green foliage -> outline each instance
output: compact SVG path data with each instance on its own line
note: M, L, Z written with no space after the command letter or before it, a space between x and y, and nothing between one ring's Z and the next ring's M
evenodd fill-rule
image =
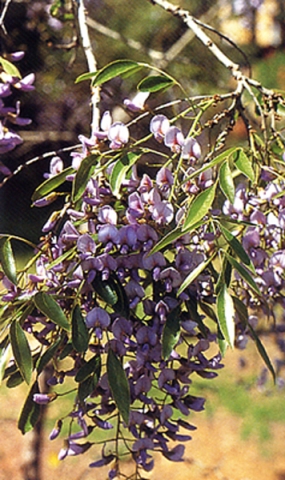
M111 348L109 349L107 359L107 371L108 379L111 391L116 404L119 411L127 426L129 422L130 406L130 397L129 384L127 380L125 372L120 361Z

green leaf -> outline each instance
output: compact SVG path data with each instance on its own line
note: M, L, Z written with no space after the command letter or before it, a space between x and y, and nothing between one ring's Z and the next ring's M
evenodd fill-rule
M2 381L4 377L6 365L8 358L9 350L10 346L9 342L5 342L7 341L3 342L2 343L0 350L0 384L1 386ZM8 337L7 335L7 339L8 341Z
M167 246L171 244L184 235L184 233L182 233L182 231L181 227L178 227L170 232L161 239L152 249L149 253L149 255L151 255L161 250Z
M175 307L168 315L163 329L162 338L162 355L163 359L167 360L171 354L173 350L179 339L180 335L180 307Z
M136 162L140 158L142 154L141 152L128 152L127 154L117 160L112 170L110 178L110 184L113 195L117 197L119 196L119 194L122 182L125 180L127 174L130 169Z
M35 305L41 313L42 313L56 324L65 330L70 331L70 325L62 309L51 295L44 292L38 292L34 297L34 301Z
M33 401L33 394L40 393L38 383L39 382L35 381L30 390L23 407L20 416L18 420L18 427L20 431L24 434L32 430L36 423L39 417L40 413L40 405Z
M20 79L22 78L21 74L16 66L12 63L6 59L0 56L0 64L1 64L3 69L7 74Z
M60 336L54 343L50 345L44 353L39 359L36 365L36 367L38 374L40 374L48 363L51 361L57 351L59 346L62 341L63 340Z
M109 385L112 393L113 398L120 413L125 423L128 425L129 421L130 405L130 394L128 381L124 370L119 359L118 358L111 348L109 348L107 358L107 373Z
M175 83L172 79L167 77L168 76L161 75L157 75L155 76L149 76L145 78L139 83L137 87L139 91L146 92L156 92L170 87L174 85Z
M132 70L137 71L139 67L144 66L134 61L128 60L117 60L112 62L97 72L94 77L92 83L93 86L97 86L102 84L118 76L126 73Z
M206 260L200 263L196 268L192 270L188 276L185 279L181 285L178 290L177 295L179 295L194 281L211 262L214 258L216 254L214 254Z
M215 184L200 193L194 200L190 205L184 224L182 228L183 234L192 226L196 223L200 221L209 211L212 205L215 198L215 194L216 184Z
M16 264L10 240L11 239L3 237L1 238L0 239L0 261L3 270L8 279L15 285L17 284L17 279Z
M255 181L255 176L253 168L251 163L247 156L242 149L238 149L234 154L234 158L235 164L239 171L245 175L247 177L253 182Z
M72 312L72 343L75 350L82 353L86 351L88 347L89 341L89 336L87 327L79 305L76 305Z
M219 181L221 189L226 197L232 204L234 203L235 193L235 186L233 180L232 173L229 164L230 163L226 160L221 166L219 172Z
M79 200L84 192L87 184L96 166L99 162L101 157L99 155L91 154L82 160L74 179L73 184L72 197L73 203Z
M23 378L29 385L33 368L33 364L31 352L30 347L28 342L24 331L19 323L15 320L11 322L10 331L10 340L14 358L16 363Z
M225 251L225 256L226 254L228 260L235 269L236 269L239 274L248 284L257 295L262 296L262 295L255 281L247 270L231 256L226 252Z
M185 183L191 179L197 177L202 173L212 167L220 163L231 156L233 153L237 151L237 147L231 147L219 155L199 169L195 170L193 173L183 180L183 183Z
M217 296L217 316L220 330L224 338L233 349L234 345L235 334L234 309L233 301L228 291L226 285L223 285L220 290Z
M250 259L248 255L239 241L232 233L223 226L220 223L220 229L224 238L231 247L234 252L245 265L255 274L255 268Z
M51 177L46 180L38 187L37 187L32 196L32 201L34 202L39 199L46 196L47 195L52 192L66 181L66 177L71 174L75 171L73 167L68 167L61 172L57 175Z
M6 384L7 388L14 388L21 384L24 380L19 370L18 371L11 375L7 380Z
M258 351L272 375L274 383L276 382L276 376L274 368L268 355L265 348L262 343L259 337L254 330L252 326L248 323L248 326L252 336L253 340L254 340L257 347Z
M233 297L233 301L235 306L236 312L240 320L244 326L249 328L251 335L262 358L273 377L274 383L276 380L276 376L274 368L264 346L263 345L259 337L253 328L250 324L248 318L248 312L246 307L242 301L237 297Z
M235 310L238 316L240 321L246 326L248 325L248 311L246 306L245 305L238 297L232 296L232 297L234 304Z
M120 282L117 276L113 273L109 276L108 280L102 280L101 274L97 273L96 277L92 283L92 286L97 294L109 305L112 306L113 310L117 313L128 319L130 314L129 301L124 288Z
M101 371L101 359L100 355L96 355L93 357L88 361L84 363L82 367L81 366L76 374L75 379L76 382L81 383L85 381L88 377L92 375L96 375L98 378L97 382L98 381L100 377Z

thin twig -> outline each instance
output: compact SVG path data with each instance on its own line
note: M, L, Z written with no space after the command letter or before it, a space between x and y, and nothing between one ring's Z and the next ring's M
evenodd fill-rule
M97 71L97 63L93 51L91 43L88 29L87 24L87 19L86 12L83 0L78 0L78 21L80 33L82 41L82 45L86 59L88 67L88 71L93 73ZM92 111L91 134L91 139L95 134L95 130L99 131L100 113L99 107L100 99L100 92L99 87L95 87L91 85L91 97Z
M4 24L5 16L6 16L9 5L11 2L11 0L6 0L0 17L0 25L5 35L7 34L7 32Z

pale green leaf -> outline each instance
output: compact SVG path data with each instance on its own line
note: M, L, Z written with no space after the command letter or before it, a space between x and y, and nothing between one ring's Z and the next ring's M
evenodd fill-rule
M75 171L73 167L68 167L58 174L49 178L42 183L42 184L37 187L32 196L32 201L34 202L37 200L46 196L50 193L52 192L66 181L66 177L71 174Z
M82 160L77 172L76 173L75 178L73 182L72 199L75 202L79 200L84 192L86 188L87 183L89 180L96 166L99 162L101 157L99 155L91 154L86 157Z
M48 318L65 330L70 331L70 325L63 311L54 298L50 294L43 292L38 292L34 297L34 301L35 305L41 313L42 313Z
M92 85L97 86L102 84L116 77L131 71L136 71L140 68L140 64L134 61L130 60L117 60L112 62L101 69L97 72L93 78Z
M250 259L248 255L239 241L232 233L223 226L220 223L220 228L223 236L234 252L244 264L248 268L255 274L255 268Z
M224 338L227 342L233 349L234 346L235 335L234 308L233 301L229 293L225 284L221 288L217 297L217 316L220 330Z
M255 176L254 171L252 167L252 164L249 159L245 153L242 149L238 149L235 153L234 156L235 164L239 171L245 175L247 177L253 182L255 181Z
M226 197L232 204L234 203L235 193L235 186L233 180L231 169L229 165L229 162L226 160L221 166L219 172L219 181L221 189Z
M215 184L200 193L194 200L190 205L186 217L184 224L182 228L182 232L184 233L195 224L201 220L207 215L212 205L215 198L215 194L216 184Z
M128 152L116 161L111 173L110 180L110 184L113 195L117 197L119 194L121 186L125 179L127 174L131 168L137 161L141 157L142 153L140 152Z
M185 279L181 285L178 290L177 295L179 295L197 278L209 264L214 258L216 254L214 254L206 260L197 265L197 267L193 269Z
M15 285L17 284L17 279L16 264L12 248L11 243L9 238L2 237L1 239L0 237L0 262L3 270L8 279Z

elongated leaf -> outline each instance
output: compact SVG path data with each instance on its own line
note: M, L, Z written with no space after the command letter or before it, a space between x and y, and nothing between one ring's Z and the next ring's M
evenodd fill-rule
M11 375L7 380L6 384L7 388L14 388L21 384L24 380L19 370L18 371Z
M264 346L261 341L259 337L249 322L247 309L243 302L237 297L233 297L235 307L238 317L245 327L249 328L251 335L262 358L272 375L274 382L276 381L276 376L274 368Z
M253 182L255 181L255 176L253 168L251 163L244 151L242 149L238 149L234 154L235 164L239 171L245 175L247 177Z
M205 338L207 338L208 330L207 332L207 327L204 325L203 320L203 316L199 314L198 310L198 306L197 299L195 295L190 293L189 296L189 300L185 301L187 308L188 312L190 315L191 320L192 320L197 323L197 325L200 331Z
M167 360L171 354L172 351L179 339L180 335L180 308L178 307L171 311L168 315L163 329L162 338L162 355L165 360Z
M262 295L255 281L247 270L231 256L226 252L225 251L225 256L226 254L228 260L231 264L237 271L239 274L253 290L256 294L260 296Z
M11 239L3 237L1 238L0 239L0 262L3 270L8 279L15 285L17 284L17 279L16 264L10 240Z
M9 350L10 346L9 342L5 342L0 348L0 386L4 377L4 376L6 365L8 358Z
M174 242L178 239L184 235L184 233L182 233L182 231L181 227L178 227L170 232L166 235L154 246L150 252L150 256L151 255L163 249Z
M73 184L72 196L72 200L75 202L79 200L84 192L86 188L87 183L89 180L93 172L101 157L98 155L92 154L84 158L81 163L76 174Z
M100 69L94 77L92 83L93 86L97 86L102 84L118 76L126 73L132 70L136 71L140 66L140 64L134 61L128 60L117 60Z
M101 370L101 359L100 355L96 355L93 357L85 363L84 364L78 371L75 377L75 381L79 383L83 382L90 376L95 374L97 375L99 381Z
M158 75L154 76L150 76L145 78L139 83L137 87L139 91L146 92L156 92L170 87L174 85L175 82L170 78L166 76L162 75Z
M238 316L240 321L246 326L248 325L248 313L247 308L245 305L238 297L232 296L232 297L234 304L235 310Z
M33 401L33 394L40 393L38 383L39 382L35 381L30 390L23 407L20 416L18 420L18 427L20 431L24 434L32 430L36 423L39 417L40 413L40 405Z
M110 185L114 196L118 196L120 191L121 186L126 177L127 174L130 169L143 154L139 152L129 152L122 157L118 159L113 168L110 179Z
M107 280L102 280L100 274L97 274L96 277L92 283L92 286L97 294L109 305L113 308L116 313L118 313L128 319L130 314L129 300L126 294L125 290L117 276L113 272Z
M249 329L251 333L252 337L256 344L258 351L272 375L274 383L276 380L276 376L274 368L270 359L263 344L262 343L259 337L254 330L250 324L248 324Z
M222 264L222 269L218 278L216 282L215 288L215 292L217 296L220 291L220 290L225 284L229 288L231 281L232 270L232 266L229 262L226 256L224 256Z
M207 162L204 166L199 169L195 170L193 173L183 180L183 184L187 182L191 179L198 176L205 171L222 162L226 159L230 157L232 154L238 150L237 147L231 147L225 151L220 154L208 163Z
M7 74L20 79L22 78L20 73L17 67L12 63L6 59L1 56L0 59L0 64L1 64L3 69Z
M215 254L214 254L206 260L202 262L193 270L190 273L185 279L182 284L179 288L177 294L178 295L179 295L196 279L215 257Z
M182 228L182 230L184 233L194 224L200 221L209 211L212 205L215 198L215 191L216 185L214 184L199 194L190 205L189 210L186 216L185 222Z
M38 374L42 372L46 365L51 361L59 347L60 343L61 343L62 339L60 336L54 343L50 345L44 353L39 359L36 365L37 370Z
M235 186L233 180L232 173L228 161L225 161L221 166L219 172L219 181L221 189L226 197L232 204L234 203L235 193Z
M224 227L224 226L220 225L220 228L223 236L234 252L247 267L255 274L256 274L254 265L252 263L248 255L239 241L231 232Z
M18 322L15 320L11 322L10 331L10 340L14 358L16 363L23 378L29 385L33 368L33 364L31 352L29 344L25 335L24 331Z
M44 292L39 292L34 296L34 301L35 305L39 310L42 313L48 318L65 330L70 331L70 325L62 309L51 295Z
M76 305L72 313L72 343L75 350L82 353L86 351L88 347L89 340L89 336L87 327L79 305Z
M219 325L220 330L224 338L227 342L232 348L234 347L235 331L234 312L234 308L233 301L227 289L225 284L220 290L217 296L217 314Z
M39 199L46 196L47 195L52 192L66 181L66 177L71 174L75 171L73 167L68 167L61 172L57 175L51 177L46 180L38 187L37 187L32 196L32 201L34 202Z
M107 362L107 373L109 385L115 402L118 409L125 423L128 425L129 421L130 407L130 394L128 381L124 370L122 366L120 361L110 347L108 351Z

